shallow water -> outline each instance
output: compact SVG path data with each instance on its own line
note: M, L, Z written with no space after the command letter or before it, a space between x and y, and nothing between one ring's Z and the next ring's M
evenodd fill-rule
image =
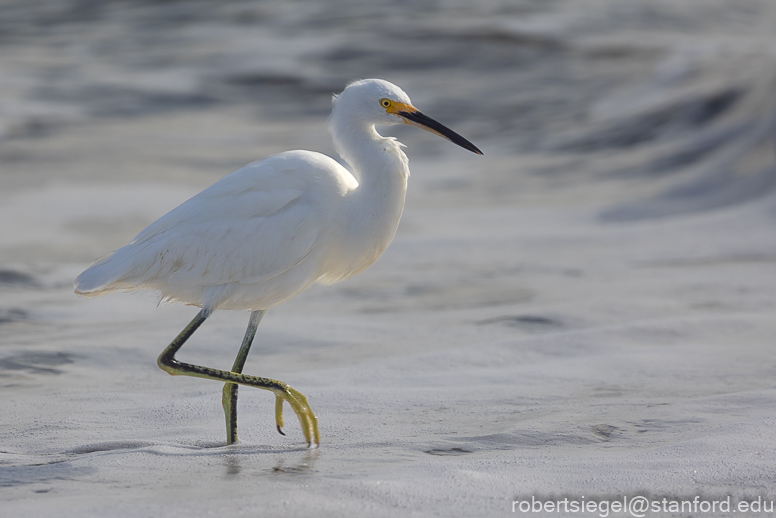
M281 513L285 516L475 516L511 514L513 500L560 494L601 499L636 495L773 500L776 304L776 157L773 134L776 129L776 10L768 0L435 2L164 2L0 1L0 222L0 456L1 515L123 516ZM307 452L299 428L289 414L285 438L275 433L269 394L240 391L240 445L224 447L219 385L204 380L168 377L153 364L158 353L195 314L192 308L158 305L151 294L116 295L94 301L74 296L71 280L96 257L124 244L154 219L242 164L294 147L334 153L324 126L332 94L357 77L382 77L402 86L420 109L474 141L486 154L480 158L413 128L390 128L407 145L413 173L404 217L395 241L380 261L360 277L332 287L316 287L267 314L245 372L282 379L307 394L321 421L322 449ZM243 334L247 312L217 312L186 346L184 359L228 369Z

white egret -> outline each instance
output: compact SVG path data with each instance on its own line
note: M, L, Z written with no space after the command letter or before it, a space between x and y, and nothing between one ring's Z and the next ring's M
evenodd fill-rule
M129 244L97 260L75 280L76 293L92 298L116 291L157 290L163 299L200 307L201 311L159 356L158 365L171 375L187 375L225 382L222 401L226 418L228 445L237 440L236 409L238 383L271 391L276 395L275 417L278 431L283 435L283 401L288 402L299 418L309 448L319 445L318 421L305 396L283 382L241 374L259 322L268 309L283 303L316 283L331 284L357 275L377 260L394 237L404 205L409 170L407 158L396 138L379 136L374 125L409 124L433 132L474 153L482 154L478 148L461 136L421 113L399 87L378 78L350 83L340 95L333 98L333 108L328 127L337 151L350 167L350 171L325 154L301 150L285 152L248 165L227 176L152 223ZM249 325L231 372L180 362L174 355L215 309L251 310Z

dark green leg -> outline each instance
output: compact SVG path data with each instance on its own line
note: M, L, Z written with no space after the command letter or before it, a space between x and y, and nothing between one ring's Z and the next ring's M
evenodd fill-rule
M276 395L276 423L279 429L283 427L282 408L282 402L287 401L298 417L309 448L316 448L319 443L319 435L316 416L312 411L305 396L281 381L258 377L180 362L175 358L175 354L208 317L210 312L203 309L196 316L160 355L157 362L160 368L172 375L184 375L232 383L240 384L271 391ZM246 356L249 347L244 347Z
M232 444L238 441L237 432L237 411L238 385L234 383L226 383L223 388L222 403L224 410L226 420L227 438L227 444ZM241 374L244 366L258 326L266 311L265 309L251 312L249 323L240 349L233 365L231 372Z

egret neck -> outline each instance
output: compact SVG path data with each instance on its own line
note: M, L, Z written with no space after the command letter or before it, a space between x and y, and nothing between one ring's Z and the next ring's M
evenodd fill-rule
M353 109L344 109L336 101L329 123L329 128L336 150L347 163L358 185L344 195L339 213L342 250L357 263L349 265L348 277L361 272L374 262L388 246L395 235L404 206L409 174L408 159L401 149L402 145L395 138L382 136L376 131L374 123L359 117Z

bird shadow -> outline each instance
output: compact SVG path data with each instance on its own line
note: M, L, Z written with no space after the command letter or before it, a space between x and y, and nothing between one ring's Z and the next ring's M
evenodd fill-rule
M319 450L299 449L294 450L285 450L281 452L277 450L271 450L271 453L281 453L274 461L270 467L260 469L260 473L268 473L272 475L290 475L294 476L311 474L315 472L315 466L320 454ZM240 454L227 454L223 459L223 463L226 477L235 477L247 470L254 473L256 469L256 464L254 460L248 462L250 451L245 451ZM289 457L287 454L303 452L301 458L298 456ZM261 453L268 453L266 450Z

